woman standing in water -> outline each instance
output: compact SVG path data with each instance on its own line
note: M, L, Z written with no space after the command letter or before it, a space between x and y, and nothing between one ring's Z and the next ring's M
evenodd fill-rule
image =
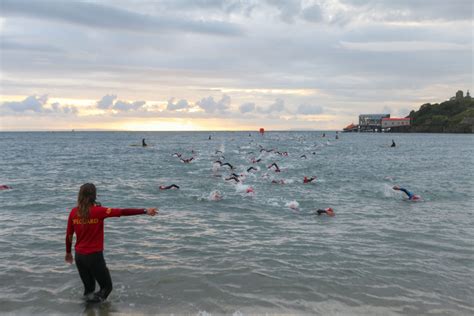
M110 208L101 207L96 201L96 186L91 183L87 183L81 186L78 196L77 207L72 209L68 219L66 237L66 250L65 261L70 264L74 261L71 251L74 232L76 234L75 253L75 262L81 279L84 285L84 296L88 302L101 302L105 300L112 290L112 281L103 256L104 240L104 219L110 217L114 217L138 215L145 215L153 216L157 214L157 208L126 209ZM96 280L101 288L98 292L94 293Z

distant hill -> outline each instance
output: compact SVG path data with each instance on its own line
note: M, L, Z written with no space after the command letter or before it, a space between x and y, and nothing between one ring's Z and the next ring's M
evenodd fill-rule
M453 99L445 102L432 104L428 103L422 105L418 111L411 111L407 117L411 118L411 127L397 129L398 132L415 132L438 133L474 133L474 100L470 97L463 97L461 98Z

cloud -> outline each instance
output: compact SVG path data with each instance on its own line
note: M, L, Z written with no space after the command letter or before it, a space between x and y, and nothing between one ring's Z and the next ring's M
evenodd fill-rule
M39 96L34 95L26 97L23 101L16 102L14 101L8 102L4 102L3 105L4 108L14 112L35 112L39 113L45 111L43 106L47 103L48 97L47 95Z
M3 15L9 15L26 16L75 24L83 26L115 30L119 30L127 32L136 32L159 33L165 30L170 30L221 35L240 35L242 32L238 26L227 22L208 20L196 20L186 19L181 16L170 17L166 16L154 16L96 3L90 2L84 2L68 1L66 5L62 0L38 0L34 1L22 0L2 0L2 7Z
M115 95L104 95L101 100L97 102L97 108L106 110L112 107L114 102L114 100L118 97Z
M342 4L351 6L356 9L360 9L367 16L378 19L406 21L410 20L414 21L435 20L472 20L472 9L468 8L473 4L466 0L432 0L428 1L424 0L399 0L395 1L391 0L339 0Z
M248 103L244 103L239 106L239 109L240 113L244 114L245 113L254 112L256 108L255 103L249 102Z
M52 103L50 107L47 107L48 97L47 95L38 96L34 95L26 97L23 101L10 101L4 102L0 108L1 112L13 114L71 114L75 115L78 113L78 109L74 106L61 106L58 102Z
M295 17L301 12L301 8L302 4L300 0L266 0L266 4L270 6L274 7L279 11L280 17L284 22L290 23L294 22Z
M298 107L297 112L297 114L306 115L316 115L321 114L324 112L323 107L316 105L312 105L302 104Z
M187 100L183 99L180 100L176 103L174 103L175 98L172 98L168 100L167 109L169 111L174 111L189 108L190 106Z
M101 98L101 100L97 101L96 106L98 109L105 110L113 110L121 112L136 111L142 109L146 102L147 101L138 101L130 102L121 100L117 100L117 95L106 95Z
M323 17L322 11L319 5L316 4L306 8L302 11L302 15L303 19L309 22L317 23L322 21Z
M113 108L114 110L121 111L129 111L133 110L135 111L141 109L146 103L145 101L141 101L129 102L118 100L117 100L114 105Z
M257 110L261 113L270 114L275 113L279 113L285 111L285 101L279 98L275 100L275 102L270 105L266 108L264 109L260 108Z
M51 104L51 110L53 113L57 113L70 114L77 115L79 111L78 111L77 107L69 105L63 106L61 106L59 102L56 102ZM48 112L47 109L46 112Z
M159 3L167 10L176 10L183 11L187 10L192 11L199 10L197 11L207 10L224 12L228 14L233 13L242 13L247 16L248 16L257 5L258 4L251 0L161 0Z
M406 52L429 51L448 51L459 50L470 51L473 47L468 44L463 44L440 42L418 41L390 41L386 42L382 41L378 42L351 42L341 41L340 43L343 48L354 50L372 52Z
M207 113L221 112L226 112L229 108L231 103L231 99L230 96L224 94L220 100L216 102L212 96L210 96L199 101L195 104L197 105Z
M2 50L23 51L31 51L47 53L59 53L63 52L63 49L57 47L52 45L41 43L33 43L29 42L27 43L21 42L15 39L6 38L5 36L2 36L1 48Z

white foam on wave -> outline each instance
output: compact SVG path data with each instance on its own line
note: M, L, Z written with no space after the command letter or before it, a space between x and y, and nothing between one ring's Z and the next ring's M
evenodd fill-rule
M220 167L221 166L217 163L213 163L212 169L213 173L217 173L219 171Z
M391 185L385 183L381 188L382 192L384 196L385 197L396 197L397 194L393 189Z
M244 194L248 196L254 196L255 193L253 187L249 185L247 185L240 183L238 183L235 185L236 193L240 194Z
M224 143L221 143L220 147L219 145L219 151L222 151L220 152L225 153L225 147Z
M293 200L294 201L290 201L285 204L285 206L293 210L298 210L299 208L299 203L297 201Z
M198 198L199 201L207 200L208 201L217 201L222 200L223 196L221 192L218 190L213 190L208 194L204 194L199 197Z

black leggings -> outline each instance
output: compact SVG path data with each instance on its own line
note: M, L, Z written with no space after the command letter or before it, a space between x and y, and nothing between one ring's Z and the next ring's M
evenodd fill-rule
M84 285L84 294L85 296L93 293L95 289L95 281L97 281L100 287L100 291L95 294L103 300L104 300L108 297L112 290L112 282L111 277L103 256L103 252L98 252L86 255L80 254L76 252L75 261L80 277Z

